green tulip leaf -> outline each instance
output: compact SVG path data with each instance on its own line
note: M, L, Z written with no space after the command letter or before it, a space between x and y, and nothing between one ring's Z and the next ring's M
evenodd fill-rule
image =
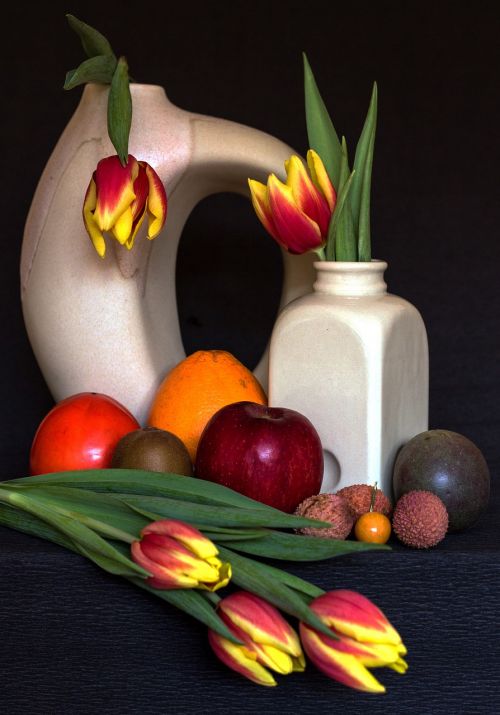
M220 547L219 551L222 558L230 562L232 567L232 582L244 589L260 596L288 614L293 616L313 627L326 635L333 636L331 631L307 605L302 595L291 588L285 583L279 580L260 563L242 556L224 547Z
M268 531L267 535L257 540L237 542L225 542L226 546L235 550L263 557L291 561L308 561L323 560L343 555L380 549L385 550L391 549L386 545L371 544L355 541L349 541L292 534L276 531Z
M347 195L342 209L339 214L335 234L332 238L332 244L334 244L335 260L340 261L357 261L357 238L355 234L354 226L350 204L350 195ZM346 141L343 135L341 145L342 153L339 182L339 191L341 192L346 183L349 179L349 171L348 154Z
M87 526L73 517L64 515L56 510L48 507L34 496L27 496L24 492L1 488L0 493L0 500L8 504L33 515L59 531L71 540L76 549L93 560L103 557L114 562L121 575L139 576L144 578L148 575L147 572L121 553L113 546Z
M188 477L172 473L162 473L131 469L97 469L93 470L81 470L61 472L9 480L8 487L17 486L29 489L39 485L51 485L90 490L96 492L138 494L142 496L159 496L215 506L232 506L240 508L258 509L270 513L282 513L277 510L240 494L226 487L200 478Z
M78 68L69 71L66 75L64 86L64 90L69 90L79 85L91 82L103 84L110 84L117 65L116 58L109 55L98 55L87 60L80 64Z
M340 170L342 151L338 136L320 93L306 55L303 52L304 75L305 111L309 146L317 152L323 162L334 187L339 187Z
M336 253L336 239L339 222L341 216L351 187L354 176L354 170L348 178L343 187L340 193L337 197L337 201L333 215L328 228L328 237L326 245L326 260L338 260Z
M89 525L86 519L104 523L110 527L127 533L137 538L142 528L148 523L148 519L133 511L118 498L113 495L92 492L82 489L56 486L50 485L35 485L23 492L52 508L58 508ZM18 487L13 487L13 490L22 490Z
M132 117L132 102L129 85L128 66L124 57L119 58L111 83L108 101L108 133L123 166L126 166L128 159L128 146Z
M80 38L85 53L91 58L100 55L108 55L117 61L109 42L102 34L92 27L68 13L66 17L71 28Z
M298 528L305 525L303 521L308 521L309 526L316 525L321 526L321 522L317 522L300 517L280 512L269 514L260 510L238 509L231 507L217 507L163 498L122 494L121 498L123 502L148 518L168 518L184 520L190 523L202 523L209 525L228 527L245 527Z
M371 182L377 115L377 105L378 99L377 84L374 83L369 107L361 135L357 145L354 163L354 168L356 175L350 195L353 216L356 223L355 228L358 235L358 252L360 261L371 261L370 208Z

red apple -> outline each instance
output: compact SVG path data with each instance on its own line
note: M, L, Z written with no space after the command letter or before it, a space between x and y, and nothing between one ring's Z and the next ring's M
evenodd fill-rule
M323 454L320 439L312 423L303 415L290 409L266 406L250 402L238 402L226 406L215 413L206 426L199 441L195 467L197 476L226 486L256 500L286 512L292 512L304 499L320 492L323 473Z

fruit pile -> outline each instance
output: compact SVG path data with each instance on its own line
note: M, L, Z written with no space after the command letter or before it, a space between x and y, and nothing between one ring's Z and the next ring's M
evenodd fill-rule
M63 471L99 468L135 469L197 477L217 483L279 510L330 523L330 528L307 527L301 531L305 535L342 540L352 535L359 541L377 544L385 544L393 531L402 543L417 548L428 548L440 542L448 531L461 530L474 524L486 507L489 495L489 471L483 455L471 441L461 435L444 430L432 430L416 436L400 450L394 468L395 507L381 490L366 484L350 485L333 494L320 492L323 474L323 454L320 439L314 427L306 417L290 409L267 406L265 393L253 374L227 351L197 351L182 361L169 372L156 392L148 417L148 426L142 428L126 408L107 395L81 392L58 403L43 420L34 438L30 458L31 475Z

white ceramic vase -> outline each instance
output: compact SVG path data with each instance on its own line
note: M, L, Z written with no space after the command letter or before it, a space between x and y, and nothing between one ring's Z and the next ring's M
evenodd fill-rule
M161 87L148 85L132 85L133 115L129 152L152 165L165 185L169 201L167 221L163 233L150 243L140 233L131 252L109 239L104 260L96 254L85 231L82 218L82 201L92 174L99 160L115 152L107 135L107 86L87 85L84 90L80 104L54 150L39 183L26 223L21 260L21 286L23 313L29 338L43 375L56 401L80 391L105 392L126 405L142 423L147 414L154 391L166 372L185 356L177 313L175 282L175 268L177 247L184 223L197 202L211 194L228 191L248 195L247 177L265 180L271 171L283 175L283 164L293 151L284 143L262 132L241 125L184 111L170 103ZM284 276L282 305L311 290L314 274L310 257L300 258L284 255ZM267 380L267 353L255 370L264 385Z
M378 484L389 497L392 491L392 470L397 451L410 438L428 428L428 350L425 326L417 309L402 298L388 294L384 276L387 265L384 261L365 262L316 262L317 276L313 292L292 302L279 315L271 337L269 373L269 399L271 405L289 407L305 414L317 428L325 453L325 468L322 491L332 491L356 483Z

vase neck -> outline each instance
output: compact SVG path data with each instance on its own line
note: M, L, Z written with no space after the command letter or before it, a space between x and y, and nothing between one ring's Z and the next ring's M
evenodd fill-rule
M384 280L384 273L387 267L387 263L379 260L373 260L369 262L354 262L320 261L314 263L317 273L313 288L316 293L327 294L348 297L358 297L382 295L387 293L387 286Z
M139 103L147 107L150 106L152 110L160 103L169 104L164 88L158 85L131 83L130 90L135 110ZM107 105L109 90L109 85L93 83L89 83L85 85L82 95L81 102L82 107L89 105L95 107L101 105L107 110Z

